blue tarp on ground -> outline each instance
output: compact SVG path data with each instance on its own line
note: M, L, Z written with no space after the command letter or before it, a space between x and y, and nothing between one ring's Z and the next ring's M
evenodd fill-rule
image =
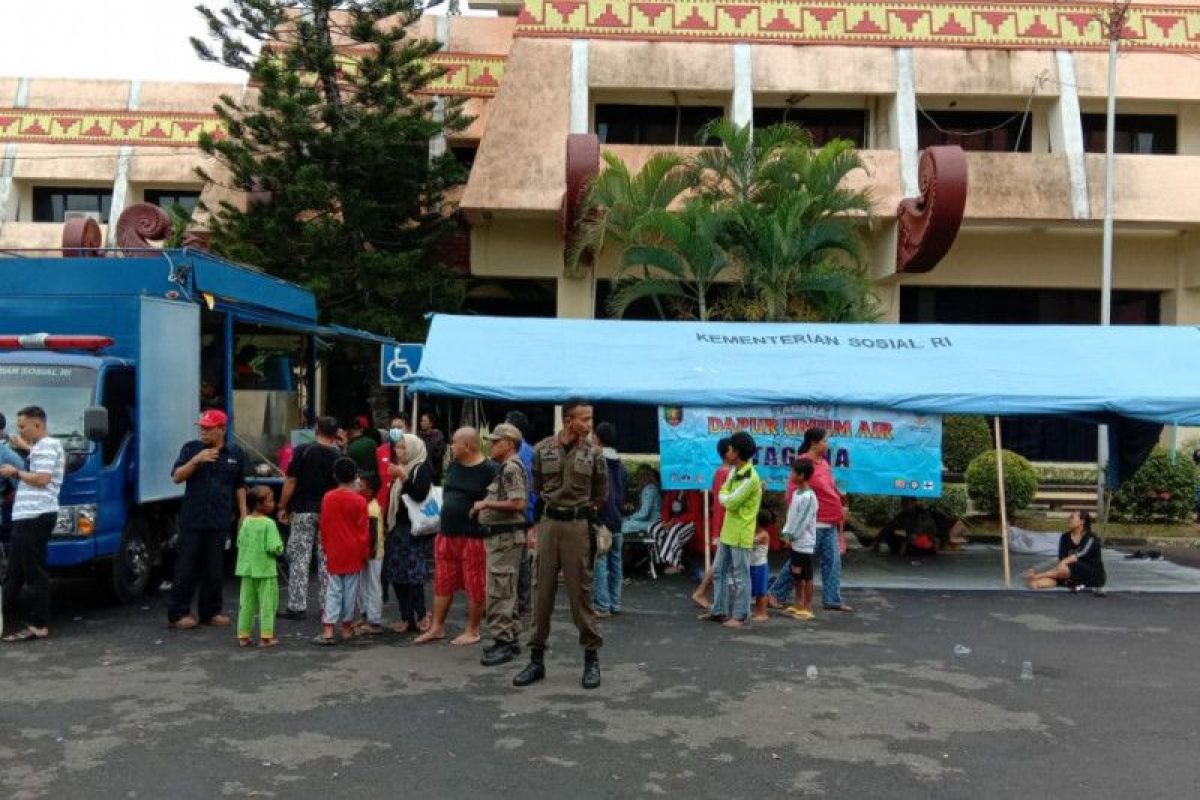
M599 401L688 406L778 405L798 402L839 403L931 414L1021 415L1025 414L1116 415L1166 424L1200 425L1200 328L1188 326L1034 326L653 322L437 315L433 319L421 367L410 387L416 391L484 399L551 402L577 396Z

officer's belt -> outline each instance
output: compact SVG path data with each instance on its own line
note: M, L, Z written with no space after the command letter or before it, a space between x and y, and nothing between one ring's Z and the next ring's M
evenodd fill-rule
M545 515L552 520L561 521L587 520L591 518L592 514L591 509L585 506L581 507L569 508L552 506L548 506L545 511Z
M524 523L519 524L513 523L508 524L490 525L481 525L480 527L489 535L497 535L524 531L526 527Z

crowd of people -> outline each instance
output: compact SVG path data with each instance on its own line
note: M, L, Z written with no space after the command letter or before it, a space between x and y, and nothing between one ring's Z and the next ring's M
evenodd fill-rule
M212 407L199 415L197 438L182 445L171 476L183 489L173 578L166 606L168 625L178 630L234 624L223 611L223 555L232 519L238 519L236 574L241 580L235 638L240 646L251 646L256 619L260 647L277 646L275 618L306 621L314 555L321 617L312 643L322 646L389 633L412 634L416 645L442 641L455 596L466 595L466 623L450 644L463 648L490 639L479 658L483 666L500 666L519 657L523 615L531 615L528 664L512 679L520 687L546 678L544 655L559 584L564 586L584 656L583 687L599 686L600 620L623 613L625 541L646 543L651 569L680 570L684 547L694 536L697 493L663 492L655 469L640 467L634 488L614 447L618 433L610 422L593 426L593 406L577 399L562 405L562 430L533 444L526 415L514 410L484 438L474 427L459 428L447 439L428 412L412 433L407 415L392 418L384 435L363 415L343 425L329 416L316 419L310 441L288 450L280 461L286 477L278 497L266 486L247 487L245 455L228 434L227 414ZM801 621L815 618L814 573L821 571L821 612L852 612L840 594L841 558L846 549L844 500L827 462L828 432L810 427L791 466L781 524L764 504L764 484L753 463L758 449L752 435L740 431L718 442L711 515L715 556L691 598L705 610L700 619L738 628L777 609ZM33 405L18 412L18 435L3 438L4 420L0 415L0 490L6 497L3 522L9 563L0 611L7 612L5 643L48 637L50 595L45 553L57 516L65 460L62 446L47 431L45 411ZM1054 568L1026 574L1030 588L1103 585L1101 551L1086 514L1073 514ZM897 552L936 546L955 532L954 525L908 501L877 539ZM768 575L768 547L775 528L788 556L773 579ZM279 564L286 565L286 594L280 606ZM388 595L397 604L394 622L384 622Z

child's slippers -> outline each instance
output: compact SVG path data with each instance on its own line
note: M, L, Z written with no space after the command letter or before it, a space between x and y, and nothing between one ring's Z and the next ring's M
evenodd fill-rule
M324 647L333 646L337 644L336 638L331 636L318 635L310 640L311 644Z
M251 639L248 637L238 637L238 646L244 648L249 647L251 643Z
M260 647L265 648L275 647L279 644L279 640L274 637L262 637L260 640Z

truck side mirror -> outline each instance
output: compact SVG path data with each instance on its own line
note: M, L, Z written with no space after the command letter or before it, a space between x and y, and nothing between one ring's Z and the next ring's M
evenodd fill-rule
M109 410L102 406L93 406L85 409L83 419L85 436L89 441L98 442L105 440L109 433Z

